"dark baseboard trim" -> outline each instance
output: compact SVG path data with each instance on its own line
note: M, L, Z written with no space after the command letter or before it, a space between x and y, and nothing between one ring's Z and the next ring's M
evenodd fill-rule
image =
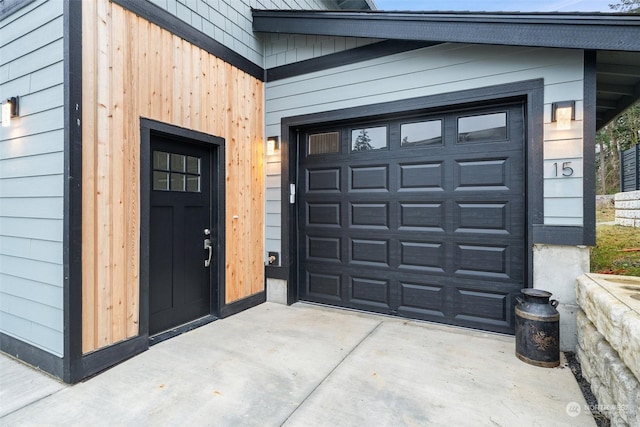
M256 294L235 302L222 306L220 310L220 318L228 317L235 314L263 303L266 301L266 291L261 292Z
M288 280L288 273L287 269L281 266L280 267L270 266L265 266L265 278L270 278L277 279Z
M149 345L148 336L144 335L135 337L95 351L87 354L82 357L79 369L74 372L69 382L74 383L82 380L114 366L148 349Z
M36 368L46 372L64 381L64 362L63 358L59 357L32 345L0 332L0 351L9 355Z
M267 69L265 73L267 82L274 81L313 72L324 70L386 56L436 45L441 43L434 42L403 40L387 40L339 52L305 60L290 64Z
M195 329L205 325L211 323L218 318L212 315L208 315L190 322L160 333L153 336L149 337L149 347L172 338Z
M264 80L264 69L221 43L183 21L181 19L149 1L135 0L112 0L112 2L159 26L217 57L239 69L262 81Z
M575 226L555 226L551 225L533 224L533 244L540 244L563 245L569 246L586 245L593 245L590 241L585 241L584 229L583 227Z

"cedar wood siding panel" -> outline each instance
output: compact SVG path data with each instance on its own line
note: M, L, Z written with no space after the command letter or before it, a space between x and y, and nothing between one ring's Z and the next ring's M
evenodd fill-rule
M263 291L264 174L263 167L263 84L256 79L159 27L107 0L83 3L83 179L82 283L83 353L89 352L137 335L139 318L140 190L140 116L221 137L226 140L226 273L224 303L228 304Z
M64 142L63 9L62 1L41 1L31 3L4 18L0 23L0 99L18 95L20 99L20 117L13 119L10 127L0 127L0 332L58 356L63 356L63 204Z
M557 179L544 178L544 224L582 226L582 140L583 52L575 50L459 44L442 44L434 46L266 83L265 91L266 105L266 135L280 135L281 118L439 94L533 79L544 79L544 138L543 145L545 169L550 168L557 159L573 162L577 172L573 177L564 179L560 190ZM274 198L266 198L266 251L281 251L280 203ZM557 131L551 121L551 103L566 100L576 100L576 119L570 131ZM267 195L280 191L280 164L278 155L267 158ZM576 205L578 209L565 209L568 204Z

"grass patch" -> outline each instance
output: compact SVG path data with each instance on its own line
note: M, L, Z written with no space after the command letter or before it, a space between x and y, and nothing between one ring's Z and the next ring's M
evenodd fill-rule
M596 246L591 249L591 271L596 273L613 274L633 276L640 276L640 228L636 228L613 225L601 225L596 228Z
M614 208L610 208L606 207L608 208L597 208L596 211L596 221L597 223L601 222L605 222L614 221L615 219L615 210Z

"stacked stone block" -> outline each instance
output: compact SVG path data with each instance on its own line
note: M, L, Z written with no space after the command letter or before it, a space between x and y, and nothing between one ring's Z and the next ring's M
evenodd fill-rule
M617 225L632 227L640 227L640 191L628 191L630 192L617 193L615 196L615 220Z
M636 291L640 294L640 279L625 278L620 284L608 281L607 276L588 274L580 277L576 286L577 301L581 309L578 313L577 318L578 346L575 352L581 364L583 376L590 382L592 391L598 401L598 409L610 418L612 426L640 426L640 315L637 310L620 300L618 291L612 292L613 288L620 287L624 298Z

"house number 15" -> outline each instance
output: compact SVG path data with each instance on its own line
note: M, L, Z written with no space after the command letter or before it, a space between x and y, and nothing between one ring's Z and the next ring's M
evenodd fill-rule
M561 172L561 176L568 177L568 176L572 176L574 172L573 168L569 166L572 162L564 162L561 164L561 168L559 170L559 164L560 163L556 162L552 165L554 165L555 177L559 176L560 171Z

